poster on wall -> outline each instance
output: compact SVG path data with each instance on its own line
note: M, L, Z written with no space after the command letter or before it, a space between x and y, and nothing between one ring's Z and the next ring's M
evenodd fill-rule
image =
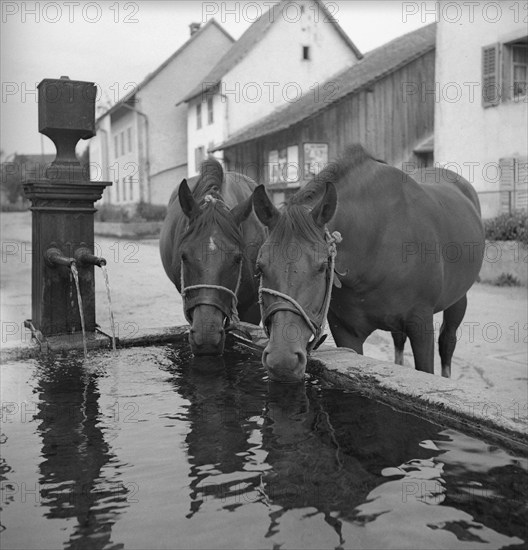
M317 174L328 164L328 143L304 143L304 176L307 178Z
M269 182L272 184L285 184L292 185L299 181L299 162L298 145L282 148L284 149L270 151L268 155L269 177Z

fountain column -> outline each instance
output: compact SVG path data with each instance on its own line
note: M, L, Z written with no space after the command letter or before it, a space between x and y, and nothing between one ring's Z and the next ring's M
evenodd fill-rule
M82 332L75 287L70 268L72 261L77 263L87 332L94 332L96 327L95 306L94 262L89 260L94 253L94 205L110 182L90 182L88 167L82 167L75 153L75 148L79 139L89 139L95 135L95 110L96 88L95 83L70 80L67 76L59 79L43 79L38 86L39 132L49 137L55 144L57 151L56 158L47 169L45 178L23 182L24 192L31 202L32 220L32 324L44 337Z

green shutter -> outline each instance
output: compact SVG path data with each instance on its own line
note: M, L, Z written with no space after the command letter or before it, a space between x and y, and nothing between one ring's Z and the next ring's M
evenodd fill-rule
M496 105L500 102L500 91L501 87L500 70L500 44L496 43L482 48L482 104L484 108Z

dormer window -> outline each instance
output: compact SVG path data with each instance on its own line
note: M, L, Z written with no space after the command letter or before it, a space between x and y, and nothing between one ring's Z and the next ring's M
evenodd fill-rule
M309 60L310 58L310 50L309 46L303 46L302 49L302 59L305 60Z

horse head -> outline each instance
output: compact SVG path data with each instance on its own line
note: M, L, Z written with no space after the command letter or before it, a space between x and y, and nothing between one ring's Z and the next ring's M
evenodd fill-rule
M322 341L325 320L329 305L333 281L336 249L335 243L336 239L329 234L326 224L332 219L337 207L337 196L335 185L327 182L323 197L311 211L302 204L289 204L282 213L275 208L262 185L257 188L253 195L253 207L258 218L270 231L269 236L260 250L257 265L261 280L259 292L263 324L270 340L263 353L262 360L272 380L287 382L298 382L304 379L308 353Z
M185 316L191 325L189 340L194 355L219 355L223 353L226 330L235 325L238 320L237 311L237 296L243 273L245 252L240 225L251 213L252 206L251 197L230 210L223 201L219 189L223 180L219 179L218 186L211 187L201 204L195 198L184 179L179 186L179 200L182 210L188 221L188 225L182 237L179 249L181 278L180 284Z

